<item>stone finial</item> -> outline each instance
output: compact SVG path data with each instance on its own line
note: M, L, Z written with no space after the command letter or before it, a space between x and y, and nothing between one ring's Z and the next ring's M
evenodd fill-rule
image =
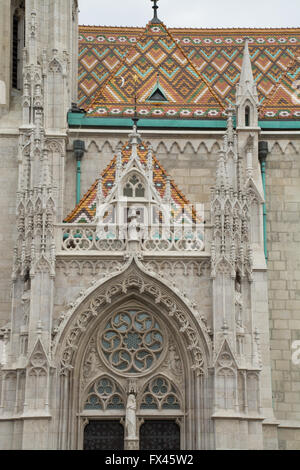
M102 185L103 187L103 183L102 174L99 178L98 182L97 191L97 199L99 203L103 203L105 199L103 192Z
M249 37L245 37L244 50L243 55L243 59L241 72L239 86L243 87L249 83L249 84L253 84L254 82L253 74L250 55L249 50Z
M153 149L151 145L150 144L148 148L147 159L147 169L148 177L152 182L153 176Z
M245 41L240 79L237 88L236 102L237 110L237 127L258 127L258 113L259 101L256 84L254 79L249 50L249 38L246 36Z
M172 196L171 183L171 179L169 175L168 174L166 181L166 185L164 197L163 199L166 204L167 202L167 204L171 202Z
M116 179L120 179L122 172L122 167L123 169L122 162L122 146L120 145L118 145L116 151L117 152L116 159Z

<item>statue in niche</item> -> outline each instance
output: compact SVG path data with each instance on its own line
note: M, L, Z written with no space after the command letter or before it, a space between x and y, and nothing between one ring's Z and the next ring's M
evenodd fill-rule
M176 375L181 375L182 373L182 365L181 360L177 352L175 347L172 343L169 350L169 358L170 370Z
M135 440L138 438L137 435L136 414L136 397L134 393L132 391L128 396L128 397L126 409L126 419L125 426L127 434L127 436L126 436L128 440Z
M129 223L128 228L128 232L129 240L133 240L136 241L140 240L140 233L139 235L140 229L140 225L138 222L138 214L136 209L132 207L129 211L128 217Z
M243 305L242 286L241 277L239 273L237 271L235 282L235 297L236 317L236 324L238 332L243 333L244 331L243 323L242 319Z
M29 291L25 291L22 297L21 301L23 313L23 326L27 327L29 323L30 305L30 293Z
M96 369L97 367L98 358L96 348L92 346L88 354L83 367L83 377L86 379L90 377Z

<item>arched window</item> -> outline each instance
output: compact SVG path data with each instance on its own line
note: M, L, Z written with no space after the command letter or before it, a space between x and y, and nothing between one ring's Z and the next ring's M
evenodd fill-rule
M25 45L25 32L24 7L20 6L22 7L16 9L13 16L12 29L12 88L20 90L22 89L22 57L23 49Z
M145 388L140 407L145 410L181 410L181 401L178 392L173 384L165 377L160 376L151 380Z
M134 173L130 178L126 184L123 191L123 195L127 197L145 197L145 190L144 186L138 177Z
M250 126L250 108L251 107L247 106L245 108L245 126L248 127Z
M84 406L84 410L124 410L125 406L121 390L115 382L109 378L103 377L96 381L90 388Z

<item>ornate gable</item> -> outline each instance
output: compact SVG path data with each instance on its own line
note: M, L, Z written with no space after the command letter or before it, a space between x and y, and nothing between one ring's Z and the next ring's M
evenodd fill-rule
M149 146L143 142L137 143L133 143L129 141L122 147L117 150L117 154L112 159L110 163L84 196L76 207L64 220L65 223L94 223L96 215L97 196L102 202L110 203L118 187L117 183L120 176L118 172L122 172L122 180L126 186L125 180L128 175L140 174L142 179L149 185L149 190L153 198L160 204L170 202L172 206L173 216L176 222L179 223L185 215L191 222L203 222L203 219L197 219L195 208L191 206L189 201L179 189L174 181L169 178L166 171L155 156ZM136 153L133 159L133 147ZM106 220L109 223L109 213ZM168 201L168 194L169 193L170 201Z

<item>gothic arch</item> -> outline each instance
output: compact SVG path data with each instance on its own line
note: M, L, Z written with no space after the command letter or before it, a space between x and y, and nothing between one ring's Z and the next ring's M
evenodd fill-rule
M99 146L95 140L90 140L89 142L88 140L87 150L88 152L93 153L99 153L100 151L100 150Z
M189 141L187 141L184 147L183 152L184 153L191 155L194 155L197 151L194 147L193 142Z
M59 422L60 448L71 449L80 448L80 433L73 432L76 427L76 413L80 413L79 405L81 400L80 381L80 372L85 354L92 337L96 331L102 331L103 323L111 314L124 305L140 305L151 311L159 323L167 333L168 340L166 344L170 345L174 340L179 355L182 359L185 378L183 386L186 392L185 410L194 409L193 401L197 401L196 409L199 419L198 421L191 415L184 418L185 437L183 446L187 448L206 448L205 438L199 430L191 430L198 426L204 426L204 410L209 406L208 387L203 384L210 380L208 369L211 358L211 349L209 337L204 324L199 324L195 317L193 309L178 291L173 290L163 281L145 271L135 257L126 264L123 270L112 275L96 284L72 306L71 311L62 322L54 342L53 353L58 370L59 390L57 407L60 411ZM109 367L107 363L99 353L102 374L111 374L120 378L120 390L124 385L124 379L129 380L130 373L123 374ZM133 375L133 378L147 377L150 379L156 368ZM70 426L68 439L64 439L63 428ZM170 349L163 351L161 360L165 361ZM175 399L174 388L169 403L177 403ZM71 409L63 404L68 402L72 403Z
M83 309L90 314L89 321L93 318L98 317L100 309L106 305L111 303L113 297L122 293L126 293L130 289L134 289L138 290L143 294L148 293L156 305L163 304L166 308L168 312L168 316L177 320L178 325L187 338L190 343L190 350L195 352L195 370L200 363L196 360L200 337L203 345L206 358L209 358L211 354L211 346L209 337L206 327L204 323L198 324L196 318L196 312L193 305L190 304L188 299L181 294L177 289L171 289L168 284L154 273L149 273L135 257L124 266L123 270L113 273L109 276L106 276L97 283L93 282L91 287L84 293L82 292L76 300L76 303L71 303L69 312L62 315L60 324L53 345L53 354L58 358L61 353L62 344L68 344L68 339L67 335L75 334L75 330L81 325L80 333L78 330L75 338L78 339L87 328L87 324L81 326ZM198 335L194 334L198 331Z

